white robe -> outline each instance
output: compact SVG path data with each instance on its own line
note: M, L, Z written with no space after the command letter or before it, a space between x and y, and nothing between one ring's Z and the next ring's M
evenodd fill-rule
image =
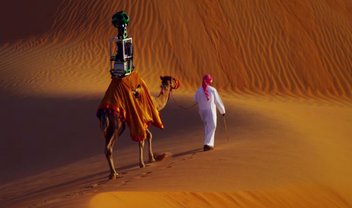
M217 115L216 108L218 109L221 114L225 114L225 108L221 99L217 91L214 87L210 86L208 86L209 98L209 100L207 100L206 96L202 87L201 87L197 90L195 95L194 98L198 105L198 107L199 113L204 125L205 130L204 135L204 145L208 145L209 146L214 147L214 142L215 132L217 124Z

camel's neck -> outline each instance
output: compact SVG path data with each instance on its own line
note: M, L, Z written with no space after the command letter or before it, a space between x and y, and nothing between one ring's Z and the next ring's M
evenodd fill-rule
M158 96L154 97L153 102L154 100L154 104L158 111L161 111L166 105L169 99L171 91L171 87L170 86L166 86L166 87L161 89L161 91Z

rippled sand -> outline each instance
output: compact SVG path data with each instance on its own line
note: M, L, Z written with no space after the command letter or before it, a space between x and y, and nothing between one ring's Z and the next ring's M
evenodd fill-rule
M149 207L351 207L352 189L350 160L351 156L352 120L352 4L349 0L304 1L292 0L278 1L182 0L104 1L51 1L37 0L34 4L19 2L22 9L10 2L2 8L1 17L4 26L0 42L0 109L2 133L0 141L0 207L92 207L125 205L134 207L137 203ZM108 40L117 32L111 23L111 16L118 10L126 10L130 17L129 35L133 37L136 67L154 95L158 92L160 75L173 75L181 81L181 88L174 92L168 106L161 114L166 128L162 131L153 129L156 152L167 152L169 157L142 170L137 167L137 144L130 139L127 131L117 144L115 157L121 177L114 181L107 181L108 167L103 154L104 141L98 127L95 110L110 81L109 68ZM203 131L196 108L185 110L179 107L193 105L192 96L205 73L213 74L215 86L225 100L227 129L219 117L215 151L205 153L201 152ZM24 21L30 27L17 24Z

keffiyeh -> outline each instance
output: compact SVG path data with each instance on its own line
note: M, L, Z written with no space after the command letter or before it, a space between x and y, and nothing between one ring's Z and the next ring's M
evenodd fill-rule
M213 79L210 74L208 74L203 77L203 81L202 85L205 95L208 101L210 98L209 92L208 90L208 86L211 85L212 81L213 83Z

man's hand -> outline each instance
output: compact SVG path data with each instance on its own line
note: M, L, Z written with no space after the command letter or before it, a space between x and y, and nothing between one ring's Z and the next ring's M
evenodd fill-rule
M221 115L224 116L225 116L225 112L224 114Z

